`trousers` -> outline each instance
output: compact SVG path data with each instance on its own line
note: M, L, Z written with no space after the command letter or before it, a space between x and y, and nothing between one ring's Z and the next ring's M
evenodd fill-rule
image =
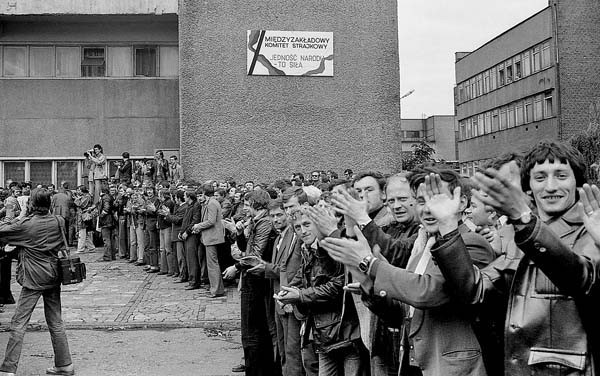
M10 328L11 333L7 344L4 361L0 367L0 371L14 373L16 373L23 345L23 340L27 325L29 322L34 309L40 297L43 297L45 318L50 333L55 359L55 366L60 367L70 365L72 362L67 338L61 315L60 284L54 288L45 290L33 290L23 287L20 295L14 315L11 321Z

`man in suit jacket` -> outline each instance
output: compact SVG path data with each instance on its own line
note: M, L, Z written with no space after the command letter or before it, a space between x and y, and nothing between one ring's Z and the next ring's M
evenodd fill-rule
M218 259L218 246L224 242L224 227L222 221L221 204L213 197L214 191L214 187L210 184L203 184L200 190L199 200L201 204L201 218L199 223L195 224L192 228L193 233L199 234L200 240L198 247L198 259L200 260L205 256L210 286L211 298L224 296L224 286Z
M123 161L118 165L119 179L120 183L130 184L131 183L132 175L132 163L130 159L130 155L127 151L122 154Z
M453 171L429 169L410 176L411 189L416 193L416 211L422 226L413 247L405 269L392 266L379 256L377 235L379 231L369 218L357 221L358 226L353 227L359 240L327 238L321 243L334 259L347 265L359 281L364 292L401 301L404 305L403 344L400 351L400 374L432 376L451 375L468 375L477 376L486 375L479 343L472 327L472 315L467 306L452 296L446 287L446 282L440 270L431 258L432 252L445 246L450 238L461 236L467 245L470 256L476 264L485 265L493 260L494 252L484 238L465 229L449 228L446 223L439 220L440 214L433 209L438 201L451 200L455 205L440 205L444 210L453 210L450 215L457 223L468 201L465 195L461 195L460 177ZM346 212L355 205L344 205L353 201L349 195L344 195L336 204ZM401 242L398 246L408 251L408 247ZM433 186L438 193L432 193Z

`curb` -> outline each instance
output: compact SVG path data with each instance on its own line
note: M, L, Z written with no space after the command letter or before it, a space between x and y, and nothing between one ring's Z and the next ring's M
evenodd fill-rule
M66 323L64 327L68 330L104 330L108 331L125 330L152 330L163 329L167 330L171 329L194 328L215 329L232 331L241 329L240 320L203 320L194 322L166 322L144 323ZM26 330L29 332L42 331L48 331L47 324L29 324ZM10 327L3 324L0 328L0 332L10 332Z

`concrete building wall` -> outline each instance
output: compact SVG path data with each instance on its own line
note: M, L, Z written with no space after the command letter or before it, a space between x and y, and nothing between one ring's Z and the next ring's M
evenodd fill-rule
M133 155L152 155L157 148L177 149L179 145L178 83L177 79L8 79L0 80L0 148L2 157L26 158L31 157L51 157L55 158L79 156L96 143L102 144L106 155L118 155L127 150Z
M390 171L398 169L400 163L398 54L396 0L386 0L374 2L348 1L339 2L274 0L242 1L208 1L182 0L179 11L181 111L181 150L184 167L196 179L232 177L266 180L289 175L291 171L319 169L342 171L346 168ZM271 77L246 75L246 31L251 29L325 31L334 33L334 77Z
M558 126L557 123L557 118L552 118L497 132L458 142L459 162L465 162L482 160L496 157L510 151L523 152L539 141L545 139L556 139Z
M9 44L16 43L94 43L144 43L148 42L159 43L178 43L177 16L163 16L159 17L145 16L60 16L27 17L4 17L0 22L2 26L0 33L0 42Z
M159 14L176 14L178 7L178 0L91 0L0 0L0 15L4 14L17 15L37 15L46 14L50 15L63 14Z
M432 134L435 141L434 147L436 151L434 158L448 161L452 161L456 160L456 141L455 136L456 120L455 116L447 115L437 115L428 118L426 123L428 134L430 139Z
M456 63L456 83L461 82L501 62L505 59L549 38L552 36L552 23L551 19L552 13L550 8L546 8L497 37L493 39L476 50L465 56Z
M560 98L560 139L565 140L577 133L586 129L589 122L589 106L600 99L600 4L597 0L563 1L553 0L553 7L556 11L556 18L559 70Z

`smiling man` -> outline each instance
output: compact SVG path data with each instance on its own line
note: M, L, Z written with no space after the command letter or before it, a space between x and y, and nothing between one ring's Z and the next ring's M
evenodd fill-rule
M353 179L353 187L356 191L360 200L366 202L369 217L380 227L384 227L388 226L392 223L393 218L388 208L384 205L385 197L385 189L386 179L381 173L368 171L360 173Z
M600 367L598 343L600 332L597 325L599 284L597 275L600 264L600 189L585 185L585 166L583 156L570 146L550 141L543 141L536 145L524 158L521 175L522 189L494 169L476 174L474 179L485 196L474 192L482 202L493 207L500 213L507 216L515 229L514 239L519 249L518 253L501 257L484 269L474 269L459 239L444 249L432 253L448 282L448 289L465 301L486 307L499 300L507 303L504 337L504 375L518 375L538 374L591 375ZM528 200L523 191L530 191L534 198L538 214L533 214L528 205ZM582 203L577 205L578 186L579 192Z

